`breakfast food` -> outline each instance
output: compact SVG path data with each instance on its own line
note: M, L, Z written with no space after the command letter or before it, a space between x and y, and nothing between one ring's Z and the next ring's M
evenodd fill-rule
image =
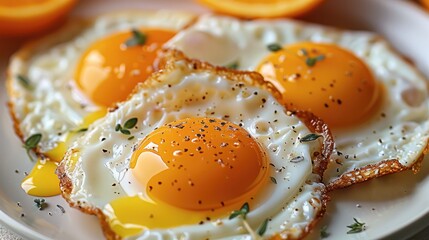
M152 71L152 65L159 49L180 29L188 24L193 18L193 14L167 11L141 11L139 12L124 12L102 15L90 21L78 20L72 21L57 32L25 46L12 57L8 72L8 92L10 96L9 106L15 125L15 130L25 144L27 151L34 150L44 158L57 162L61 160L69 144L77 136L84 132L93 121L105 115L107 108L119 101L125 100L137 83L144 80ZM44 179L33 181L35 176L56 176L51 170L53 163L41 160L24 182L23 187L29 194L39 196L53 195L59 193L58 182ZM35 189L49 189L39 191Z
M238 235L247 236L277 236L290 239L301 239L306 236L324 212L327 199L325 185L320 181L333 145L331 137L325 124L310 114L302 112L292 115L273 96L276 92L271 84L264 82L259 74L252 72L238 72L222 68L217 68L197 60L189 60L177 51L166 52L161 70L139 85L128 99L91 126L67 152L57 171L64 197L71 205L100 218L105 235L110 239L126 237L186 239L218 238Z
M244 21L227 17L206 15L200 17L197 22L179 34L168 43L169 47L179 49L189 56L209 62L213 64L247 70L255 70L259 72L281 92L280 101L290 110L308 110L320 117L330 126L336 143L335 152L324 176L324 180L330 189L341 188L379 176L408 169L418 170L422 159L427 150L429 134L429 96L426 79L413 67L392 50L387 42L373 33L353 31L345 31L323 26L288 20L264 20Z

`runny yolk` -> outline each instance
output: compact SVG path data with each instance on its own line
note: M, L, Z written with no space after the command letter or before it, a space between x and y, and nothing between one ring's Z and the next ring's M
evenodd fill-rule
M93 43L82 56L77 66L75 73L75 80L78 86L88 98L98 105L108 107L117 102L126 100L127 96L131 93L136 84L145 80L153 71L153 63L157 56L157 53L164 43L174 36L175 32L167 30L155 29L148 29L138 31L143 35L144 43L135 45L129 45L125 44L128 40L133 38L133 34L131 31L118 33L108 36Z
M36 164L33 168L29 175L24 178L21 184L22 189L29 195L33 196L42 197L54 196L61 193L59 186L59 180L55 172L57 167L57 163L52 161L42 160L39 159Z
M182 225L199 224L227 216L234 210L240 209L244 202L251 202L251 198L268 182L267 158L261 146L241 127L232 123L218 119L198 117L174 121L155 130L142 141L132 157L130 165L131 173L141 186L145 187L145 192L140 193L136 196L127 196L116 199L105 206L104 211L107 215L110 227L118 234L123 237L134 235L146 229L159 228L168 228Z
M156 201L164 202L179 208L193 210L211 210L237 203L241 204L255 194L262 185L267 174L267 160L264 152L259 144L241 127L232 123L217 119L209 118L188 118L170 123L155 130L142 141L137 150L133 154L130 165L132 173L141 185L145 186L148 196Z
M321 118L332 127L345 127L357 125L368 119L378 106L380 93L380 88L366 64L352 53L335 45L316 43L304 42L286 46L282 49L272 53L262 60L256 70L262 74L266 80L272 83L282 94L282 101L289 110L303 110L310 111Z

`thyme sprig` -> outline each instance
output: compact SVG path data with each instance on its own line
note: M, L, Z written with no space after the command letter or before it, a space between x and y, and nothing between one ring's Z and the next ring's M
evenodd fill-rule
M23 146L26 150L26 152L28 156L31 160L31 161L35 161L34 160L31 154L31 151L35 149L39 143L42 137L42 134L38 133L31 135L30 137L26 139L23 145Z
M354 223L346 227L350 228L350 230L346 233L348 234L352 234L361 232L365 230L365 223L363 223L359 222L355 217L354 219L353 217Z
M146 40L147 40L147 36L143 33L140 31L136 29L132 29L131 31L132 33L132 37L128 39L127 39L125 43L126 47L131 47L139 45L141 45L145 44Z

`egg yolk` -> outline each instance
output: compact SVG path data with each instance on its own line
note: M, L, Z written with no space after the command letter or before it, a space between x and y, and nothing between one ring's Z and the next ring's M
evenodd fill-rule
M242 203L259 190L267 173L267 161L265 153L249 133L241 127L232 123L217 119L209 118L189 118L170 123L155 130L143 140L133 155L130 164L131 170L136 179L144 186L149 196L155 200L165 202L176 207L193 210L210 210L236 203Z
M282 101L289 110L304 110L312 112L321 118L332 127L337 128L357 125L369 118L378 106L380 95L380 88L366 64L351 52L331 44L304 42L286 46L279 50L272 53L263 59L256 70L262 74L266 80L272 83L282 94Z
M39 159L33 169L23 180L21 184L22 189L29 195L33 196L42 197L54 196L61 193L59 186L59 180L55 172L57 166L57 162L48 161Z
M116 233L123 237L134 235L146 229L157 228L167 228L191 224L200 224L223 217L240 208L244 202L249 202L254 195L268 182L268 161L263 149L249 133L240 126L220 119L198 117L174 121L155 130L144 139L133 154L130 163L131 173L145 191L136 196L129 196L118 198L106 205L104 212L108 215L109 224Z
M164 43L174 36L175 32L169 30L153 29L147 29L136 31L120 32L101 39L93 43L82 56L77 66L75 73L75 80L78 86L88 98L98 105L108 107L117 102L124 101L132 91L136 84L145 80L153 71L153 63L157 56L157 53ZM134 42L128 45L127 42Z

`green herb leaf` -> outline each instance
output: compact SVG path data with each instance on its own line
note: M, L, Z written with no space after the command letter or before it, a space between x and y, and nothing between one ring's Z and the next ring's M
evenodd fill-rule
M365 229L365 223L363 223L359 222L356 218L353 218L355 223L352 224L346 227L350 228L350 230L346 233L349 234L358 233L364 231Z
M318 62L323 60L324 58L325 60L325 56L323 55L319 55L319 56L312 58L310 58L310 57L306 59L306 62L307 66L312 67Z
M327 232L327 226L323 226L321 229L320 233L320 237L322 238L326 238L329 237L330 234Z
M39 133L31 135L29 138L27 138L24 143L24 148L27 150L34 150L32 149L36 148L42 137L42 134Z
M21 75L20 74L16 76L22 86L29 90L33 89L32 88L30 81L27 76Z
M257 232L259 236L263 236L267 229L268 221L268 219L265 219L262 223L258 228Z
M141 45L145 44L147 37L145 34L135 29L132 29L132 32L133 36L126 41L125 44L127 47L131 47L139 45Z
M42 210L48 206L48 205L45 200L46 199L34 199L35 206L40 210Z
M271 176L270 178L273 183L276 184L277 184L277 182L276 178L275 178Z
M317 135L319 134L310 133L312 134L309 134L301 138L300 141L301 143L306 142L314 141L315 140L319 138L320 137L322 137L322 135Z
M131 136L127 139L130 140L131 140L135 138L134 136Z
M229 219L232 219L238 216L242 216L243 219L246 219L246 216L249 211L249 206L247 202L245 203L244 203L240 209L241 210L236 210L232 212L232 213L229 217Z
M269 44L267 47L270 51L275 52L282 50L282 46L276 43L271 43L273 44Z
M119 124L118 123L115 127L115 131L118 131L122 129L121 125Z
M129 130L125 129L120 129L120 132L125 135L130 135L131 133Z
M136 118L132 118L128 120L127 120L124 125L125 130L126 129L130 129L134 127L137 123L138 119Z
M31 151L36 148L42 137L42 134L39 133L31 135L29 138L28 137L25 141L23 146L26 150L26 153L28 157L29 157L31 161L35 161L34 160L31 154Z
M235 62L231 63L225 66L226 68L235 70L239 68L239 63L238 62Z

